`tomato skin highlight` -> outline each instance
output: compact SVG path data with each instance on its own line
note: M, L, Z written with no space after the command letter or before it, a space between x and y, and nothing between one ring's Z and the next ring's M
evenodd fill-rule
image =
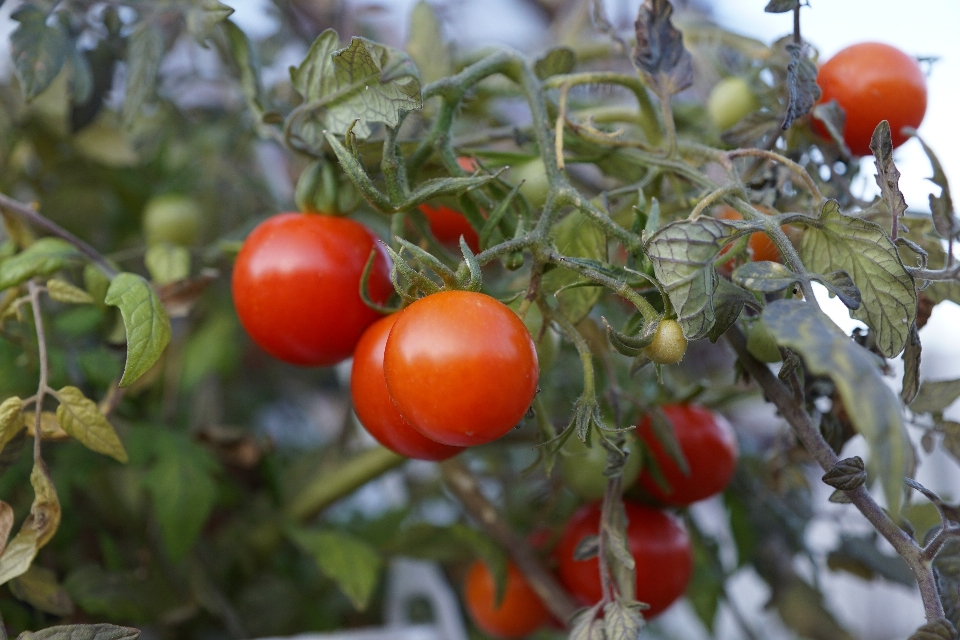
M427 438L412 428L400 414L388 393L383 367L384 351L388 335L400 314L393 314L376 321L365 331L355 349L350 384L354 409L362 425L380 444L405 457L424 460L441 461L462 452L462 448L441 444Z
M464 215L457 211L444 205L436 205L422 204L418 208L428 219L431 231L436 239L443 244L457 248L459 253L459 240L462 235L470 249L474 253L479 253L479 237Z
M651 606L642 613L647 620L654 617L665 610L685 592L692 574L693 564L692 550L687 533L673 517L658 510L625 499L624 506L628 520L627 531L628 548L636 563L636 599ZM584 537L598 534L601 517L600 502L582 506L566 524L556 550L559 567L558 576L565 587L583 606L591 606L602 598L598 559L594 557L583 561L574 561L573 552Z
M464 584L464 598L467 610L475 625L485 632L493 636L506 639L524 638L549 621L550 615L545 606L519 570L511 560L508 564L507 584L499 607L495 606L496 598L496 585L492 574L482 561L477 561L469 568Z
M389 274L389 257L366 227L350 219L330 216L294 213L282 213L268 219L255 228L244 242L235 262L232 279L233 299L240 321L251 338L270 355L289 363L306 366L328 366L349 358L364 330L381 316L365 304L358 293L361 274L372 249L376 249L377 254L368 283L369 296L376 303L385 303L393 292Z
M524 416L537 390L538 362L533 340L523 323L513 311L488 295L464 291L443 291L418 300L402 311L389 335L384 353L384 369L388 390L401 415L418 431L431 440L454 446L475 446L495 440L517 425Z
M853 45L842 50L822 65L818 72L817 83L822 91L821 104L835 99L846 113L844 140L852 153L859 156L872 155L869 145L874 130L881 120L889 120L893 148L898 147L909 138L900 132L903 126L919 127L925 114L927 102L926 78L916 60L895 47L875 42L866 42ZM814 119L814 128L822 136L829 137L825 127Z
M637 434L653 456L662 475L670 487L669 493L659 485L650 471L646 471L640 476L639 485L648 493L664 504L674 506L685 506L719 493L727 486L735 470L739 451L734 431L726 418L701 406L692 404L663 405L661 408L674 427L677 440L689 466L690 474L686 476L667 453L654 434L650 418L645 415L638 425Z

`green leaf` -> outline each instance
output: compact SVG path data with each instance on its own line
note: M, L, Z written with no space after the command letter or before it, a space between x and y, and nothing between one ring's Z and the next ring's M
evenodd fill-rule
M125 125L130 126L140 114L142 108L150 99L154 92L156 79L165 50L164 34L160 28L151 22L140 24L129 38L126 61L127 66L126 83L126 91L122 109L122 118Z
M857 431L864 436L871 454L870 463L882 483L890 512L898 519L903 495L903 478L910 475L914 463L913 452L902 423L900 402L884 381L871 354L840 331L830 319L811 304L794 300L779 300L767 305L762 314L762 321L770 330L778 344L799 352L811 373L830 377L836 386L846 411Z
M83 275L84 283L84 287L96 303L100 305L104 303L105 298L110 285L110 280L103 272L100 268L90 263L84 267Z
M941 413L960 397L960 379L955 380L927 381L923 382L916 397L909 407L914 413Z
M809 48L803 45L792 42L784 46L790 57L790 61L787 65L787 75L786 82L788 90L788 103L784 120L780 128L785 131L791 127L795 120L809 113L820 99L822 92L816 82L817 74L817 66L808 56Z
M171 558L175 561L186 555L199 535L214 505L216 496L216 485L212 474L217 468L216 462L207 451L180 434L157 433L153 445L157 460L144 478L145 487L151 495L154 511L160 526L162 538Z
M161 355L169 342L171 334L170 321L155 291L145 279L133 273L119 273L111 282L105 298L106 304L118 307L121 312L127 336L127 358L120 386L124 387L130 385L154 365Z
M60 404L56 413L58 421L63 430L93 451L107 455L124 464L129 460L123 445L112 426L100 411L95 403L84 396L78 388L71 386L66 386L55 393Z
M260 75L260 64L255 50L245 32L241 29L231 20L221 22L225 31L228 46L232 60L237 69L240 85L248 105L258 122L263 120L263 110L261 101L262 87Z
M46 286L49 297L53 300L64 303L71 304L89 304L95 302L91 295L83 290L71 284L59 279L52 279L47 281Z
M916 136L929 159L934 174L929 180L941 188L941 193L938 197L930 193L929 200L934 227L940 236L947 239L960 233L960 220L956 219L948 180L936 155L921 137Z
M321 107L326 110L322 118L305 118L297 132L310 144L315 145L321 142L324 128L334 134L344 135L348 130L362 140L372 133L371 125L376 123L397 126L400 112L421 109L420 81L417 68L405 53L360 37L354 37L347 48L339 49L339 39L335 31L328 29L317 38L301 66L291 70L291 77L295 88L308 103L317 102L317 112Z
M0 263L0 290L15 286L35 276L43 276L48 275L62 268L72 259L79 255L76 249L69 243L58 238L46 237L38 240L19 254Z
M18 397L14 396L6 399L0 405L0 450L23 428L23 424L20 418L23 406L22 400Z
M842 214L836 201L829 201L824 206L818 219L806 218L802 221L805 226L800 247L800 255L806 267L812 271L824 273L841 270L849 274L861 293L862 305L850 314L869 326L874 333L877 346L884 355L892 358L903 350L917 311L917 296L913 279L904 268L896 247L881 227L871 222Z
M731 276L732 281L748 290L763 293L774 293L782 291L796 284L799 280L799 276L788 268L778 263L762 261L758 262L749 262L737 268Z
M910 337L906 345L902 358L904 365L904 372L900 397L904 404L911 404L918 395L920 383L920 369L922 349L918 331L915 324L911 328Z
M55 573L49 569L33 565L25 573L13 579L9 586L14 596L41 611L60 617L70 615L73 611L73 603L67 592L58 584Z
M54 485L43 462L37 460L31 472L31 483L35 496L29 513L16 537L8 543L0 558L0 585L26 572L29 568L39 549L46 545L54 535L59 525L61 517L61 508Z
M753 294L725 279L720 277L713 298L715 321L707 335L712 342L716 342L739 318L744 306L749 306L758 310L760 306Z
M210 36L214 28L221 22L227 19L235 10L216 0L192 0L185 13L187 28L190 34L200 43L205 42Z
M58 19L47 25L47 12L27 2L11 14L11 18L19 23L18 28L10 35L11 50L17 76L26 99L30 101L46 89L58 75L66 62L68 51L71 47L71 41L62 21Z
M190 275L190 254L188 248L164 242L149 247L144 258L145 265L153 281L159 285L163 285L184 280Z
M751 230L750 226L713 218L701 218L697 220L680 220L665 226L650 237L645 246L646 253L653 265L656 277L666 291L688 340L700 339L708 334L716 319L713 297L719 276L714 267L714 262L724 244L733 238L736 234Z
M574 51L568 47L564 46L560 46L551 49L545 53L542 57L538 58L534 64L534 70L537 76L540 80L544 80L551 76L570 73L574 68L576 64L576 55Z
M552 230L554 242L559 253L566 257L583 258L598 260L605 256L606 240L603 231L586 216L578 211L574 211L557 224ZM570 322L576 324L586 316L597 302L603 293L602 287L591 286L571 288L556 294L560 310ZM548 294L555 293L561 289L583 279L576 272L562 268L554 268L544 274L542 281L542 291Z
M358 610L365 610L377 585L383 564L383 560L375 550L367 544L348 534L331 530L310 530L299 528L292 528L288 533L295 543L315 559L319 568L324 574L335 582Z
M33 632L25 632L19 636L17 640L138 640L142 633L135 628L125 627L102 623L100 624L83 624L56 626Z
M409 33L405 49L420 71L420 81L425 85L453 74L453 64L449 47L443 37L440 21L430 4L424 0L419 0L411 12Z

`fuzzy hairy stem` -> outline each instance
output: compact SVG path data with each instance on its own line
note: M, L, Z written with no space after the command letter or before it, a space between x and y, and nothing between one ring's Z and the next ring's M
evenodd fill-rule
M41 462L42 420L42 408L44 397L48 390L49 372L46 339L40 305L40 286L31 279L28 283L28 289L37 338L40 373L35 405L34 440L33 456L35 464Z
M776 406L780 414L790 425L795 435L825 472L831 470L839 460L837 456L821 434L819 429L793 395L770 370L767 366L757 360L747 351L746 338L735 325L725 335L744 368L763 390L768 400ZM864 485L845 493L848 498L874 527L894 548L910 568L918 584L927 620L931 622L944 617L944 612L933 572L920 547L908 534L895 523L873 498Z

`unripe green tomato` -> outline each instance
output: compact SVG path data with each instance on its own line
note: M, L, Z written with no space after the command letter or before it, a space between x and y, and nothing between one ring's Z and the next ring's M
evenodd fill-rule
M604 494L608 479L603 474L606 467L607 451L598 441L598 437L593 437L593 447L588 447L574 435L566 443L560 453L559 462L565 485L578 496L588 500L600 499ZM636 482L642 469L642 457L638 442L634 434L628 433L625 447L629 454L626 460L622 477L624 490Z
M730 128L744 117L758 109L760 105L749 85L744 79L736 76L732 76L723 79L713 87L707 101L707 108L709 116L718 129L722 131Z
M681 361L687 348L687 341L678 322L672 319L662 319L659 324L653 340L644 350L645 355L658 364L675 364Z
M143 215L143 229L148 246L163 242L167 242L177 245L190 245L195 242L199 231L201 213L199 205L193 200L181 195L170 194L152 198L145 207Z
M510 169L510 181L515 184L522 182L519 190L527 199L533 207L538 209L542 207L546 201L549 189L549 183L543 163L539 158L522 163Z
M748 331L747 340L747 348L748 352L761 362L770 363L780 362L782 358L773 335L762 321L756 320Z

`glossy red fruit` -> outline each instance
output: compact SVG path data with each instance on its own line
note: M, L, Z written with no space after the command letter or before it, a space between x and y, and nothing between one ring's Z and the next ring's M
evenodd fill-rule
M496 587L494 578L486 566L482 561L477 561L469 568L464 585L464 598L467 609L475 625L485 632L498 638L510 639L526 637L549 620L549 614L545 606L513 562L509 562L506 588L499 606L496 606Z
M664 504L680 506L688 505L716 494L724 490L734 473L738 456L738 447L734 431L728 421L724 417L698 405L688 404L662 405L662 410L673 425L676 438L689 466L690 475L685 475L665 450L655 436L650 418L645 415L638 425L637 434L653 456L664 479L669 485L669 491L662 489L648 468L641 476L638 484L646 491Z
M443 291L418 300L402 311L390 333L384 353L384 368L388 390L401 414L418 432L435 441L456 446L474 446L495 440L517 425L523 418L537 390L538 364L534 343L527 328L515 313L497 300L484 294L464 291Z
M257 226L244 242L235 262L232 281L233 299L240 321L253 340L274 357L298 365L328 366L349 358L364 330L381 316L363 302L358 292L363 269L372 250L376 248L377 254L370 276L368 289L370 298L377 303L385 303L393 291L389 275L389 258L366 227L347 218L297 213L284 213L272 217Z
M779 250L769 236L759 231L751 234L748 243L748 251L751 261L762 261L781 262L781 256ZM723 205L716 210L716 217L728 220L743 220L742 216L738 211L727 205ZM733 270L733 258L730 262L723 263L722 268L728 272ZM773 211L762 206L757 206L759 210L769 215ZM725 246L720 254L727 253L733 244ZM785 232L788 227L782 227Z
M428 219L431 232L437 240L446 245L459 248L459 240L462 235L473 253L479 253L479 237L464 215L453 209L444 205L436 205L422 204L418 208Z
M387 389L383 366L384 351L388 336L400 314L393 314L378 320L367 329L356 346L351 374L351 394L355 412L366 429L380 444L403 456L425 460L444 460L461 452L462 448L441 444L427 438L412 428L396 409Z
M894 47L885 44L869 42L852 45L842 50L821 66L816 80L822 91L821 103L836 100L846 113L844 140L853 154L862 156L872 154L869 145L874 130L881 120L889 120L893 145L897 147L907 140L907 136L901 133L901 128L907 126L917 128L921 123L925 113L927 101L926 79L916 59ZM821 135L827 136L826 128L814 119L814 126Z
M628 548L636 564L636 599L651 606L643 615L649 619L659 614L684 594L692 573L693 561L690 543L687 533L673 517L661 511L624 500L624 506L628 520L627 533ZM566 524L556 551L561 582L584 606L591 606L602 598L598 559L594 557L580 562L573 559L574 550L583 538L598 534L601 517L600 503L591 503L579 509Z

